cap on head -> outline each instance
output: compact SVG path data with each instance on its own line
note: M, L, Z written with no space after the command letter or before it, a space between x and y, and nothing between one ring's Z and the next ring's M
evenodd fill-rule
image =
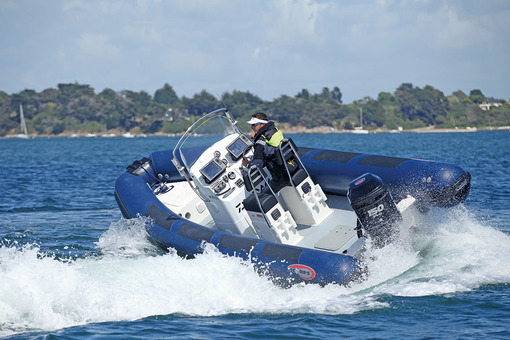
M268 119L266 114L262 112L257 112L259 113L254 114L251 118L247 123L251 125L260 124L264 124L268 123Z
M253 117L247 122L247 123L251 125L261 124L265 124L269 122L267 120L263 120Z

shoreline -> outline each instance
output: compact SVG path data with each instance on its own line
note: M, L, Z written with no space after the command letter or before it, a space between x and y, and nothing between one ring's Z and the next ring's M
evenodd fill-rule
M381 129L369 130L364 134L387 133L460 133L484 131L510 131L510 126L494 127L486 127L478 128L474 127L460 128L437 128L434 126L425 127L405 130L395 130ZM291 134L333 134L337 133L344 134L360 134L353 132L356 130L337 130L331 127L325 126L310 128L306 128L297 126L299 127L283 127L279 129L284 133Z
M510 131L510 126L475 128L477 127L457 128L438 128L431 126L406 130L390 130L386 129L364 130L364 133L356 133L355 130L338 130L332 127L326 126L321 126L312 128L308 128L297 126L291 127L283 125L280 129L284 134L365 134L388 133L463 133L483 131ZM29 134L27 138L103 138L122 137L126 138L159 137L178 137L184 133L168 134L162 133L134 135L127 133L119 133L117 129L105 132L97 134L89 133L62 133L58 135L47 135L43 134L31 135ZM24 139L14 135L0 136L0 139Z

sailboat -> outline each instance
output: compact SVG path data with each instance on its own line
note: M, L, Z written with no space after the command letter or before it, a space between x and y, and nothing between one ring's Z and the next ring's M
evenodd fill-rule
M352 133L359 134L368 134L369 132L368 130L364 129L363 128L363 123L362 108L360 108L360 125L359 127L355 127L353 131L352 129Z
M20 103L20 124L21 132L15 135L16 138L28 138L28 136L26 124L22 106Z

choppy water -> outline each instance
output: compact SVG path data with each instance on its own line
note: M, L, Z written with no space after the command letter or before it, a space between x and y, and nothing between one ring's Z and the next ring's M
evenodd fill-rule
M425 134L325 135L293 135L299 145L444 161L460 165L472 174L472 191L466 203L450 211L439 210L429 215L422 230L405 236L400 243L370 253L369 274L366 281L348 286L329 286L299 285L284 289L255 274L252 267L235 258L225 258L212 249L192 260L184 260L172 253L164 254L146 238L142 219L122 220L113 195L114 181L127 165L153 151L167 149L177 142L177 138L92 138L0 140L0 337L39 339L137 338L144 339L169 338L321 338L391 339L482 338L508 339L510 335L510 155L510 132L493 132Z

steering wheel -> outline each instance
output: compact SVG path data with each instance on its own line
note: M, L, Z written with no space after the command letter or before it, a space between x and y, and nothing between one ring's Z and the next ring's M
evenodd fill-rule
M246 154L255 147L253 146L255 145L251 144L247 146L244 150L242 154L241 160L243 161L241 162L244 162L245 159L249 161L246 157ZM243 168L244 164L243 165L243 166L240 167Z
M254 148L254 144L249 144L251 145L248 145L245 149L242 154L242 157L243 159L247 157L245 156L247 152L248 152L252 149Z

